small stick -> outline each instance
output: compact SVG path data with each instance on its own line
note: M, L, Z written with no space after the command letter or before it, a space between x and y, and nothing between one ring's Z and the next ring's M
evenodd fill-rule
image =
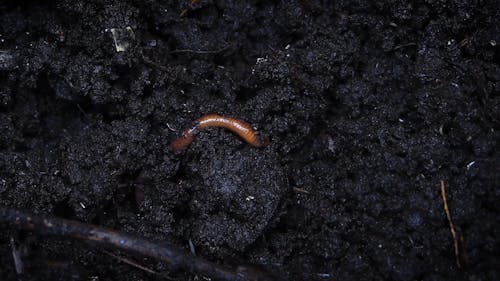
M0 223L5 223L18 228L22 229L39 231L44 234L60 236L92 242L97 244L116 248L132 252L167 263L173 269L183 269L189 272L205 276L217 280L266 281L274 280L268 273L260 269L253 268L248 266L239 266L236 268L229 268L192 255L172 245L161 242L156 243L143 239L128 234L97 226L86 224L76 221L58 218L53 218L36 215L13 209L0 207ZM6 228L0 228L1 231Z
M124 263L137 268L151 274L158 274L157 272L151 269L137 263L129 259L118 256L108 251L104 250L102 250L102 252Z
M302 193L309 194L309 191L308 191L303 188L297 187L293 187L293 190L298 193Z
M169 54L182 53L204 54L217 54L222 52L228 49L232 46L231 44L227 44L227 45L219 49L213 50L201 50L183 49L178 49L170 51Z
M10 241L14 263L17 275L18 274L22 274L24 271L24 265L20 256L20 253L18 249L15 244L14 238L12 237L10 237Z
M182 17L186 16L189 11L189 9L187 8L185 9L181 12L180 17ZM193 6L197 4L199 0L192 0L190 6L192 9L193 7Z
M458 268L461 268L460 260L459 258L459 254L458 241L455 229L452 221L447 202L446 194L445 185L443 180L441 180L441 194L444 206L444 210L447 217L452 238L453 238L454 244L454 251Z

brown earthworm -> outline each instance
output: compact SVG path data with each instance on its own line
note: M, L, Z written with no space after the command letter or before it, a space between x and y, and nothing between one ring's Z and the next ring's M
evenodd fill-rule
M241 120L229 117L225 117L217 114L209 114L201 117L202 118L197 119L193 127L184 130L182 136L172 141L170 147L175 151L180 151L186 149L194 140L197 134L206 128L213 127L220 127L228 129L240 137L253 147L264 147L269 143L269 139L259 137L256 131L247 123Z

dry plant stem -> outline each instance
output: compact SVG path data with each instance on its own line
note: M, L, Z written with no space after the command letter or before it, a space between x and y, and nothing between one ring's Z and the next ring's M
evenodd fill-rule
M137 268L148 273L153 274L159 274L153 270L139 264L129 259L118 256L108 251L104 250L102 250L103 253L112 257L124 263Z
M217 54L222 52L230 48L232 44L228 44L224 47L216 50L201 50L183 49L179 49L173 50L169 52L171 54L180 53L184 53L203 54Z
M128 234L109 229L65 219L44 217L13 209L3 208L0 207L0 223L6 223L21 229L32 230L40 232L44 234L61 236L90 241L94 243L124 250L132 252L164 262L168 264L174 269L183 269L189 272L206 276L218 280L272 280L266 273L259 270L253 270L249 271L247 267L241 266L235 269L230 269L203 259L198 257L193 256L182 250L163 242L156 243L132 236ZM6 229L2 227L0 229Z
M454 250L456 261L458 268L462 268L461 267L459 256L459 253L458 240L454 226L452 221L447 202L446 194L445 185L443 180L441 180L441 196L443 201L445 214L446 214L449 225L450 230L454 243Z

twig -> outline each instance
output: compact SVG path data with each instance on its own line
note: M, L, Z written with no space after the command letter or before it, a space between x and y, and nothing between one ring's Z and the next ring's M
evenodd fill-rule
M118 256L108 251L104 250L102 250L103 253L112 257L122 262L137 268L151 274L158 274L157 272L151 269L137 263L129 259Z
M393 51L395 51L399 49L411 46L415 46L418 45L414 42L410 42L410 43L403 44L395 46L392 50Z
M188 8L185 9L181 12L180 17L183 17L187 15L190 9ZM193 7L197 4L199 0L192 0L190 4L190 8L193 9Z
M308 191L303 188L297 187L293 187L293 191L298 192L296 193L300 193L309 194L309 191Z
M163 71L167 71L167 68L162 65L160 65L160 64L153 61L147 57L143 54L142 53L142 57L145 63L146 62L148 64L153 66Z
M227 45L219 49L215 50L201 50L183 49L178 49L170 51L169 54L182 53L204 54L215 54L220 53L228 49L232 46L231 44L227 44Z
M78 102L76 105L78 109L83 115L86 120L90 122L91 120L87 113L86 113L80 105Z
M202 50L182 49L177 49L167 52L170 54L178 54L182 53L197 54L201 55L206 54L217 54L223 52L228 49L233 45L231 44L227 44L227 45L219 49L213 50ZM163 71L167 71L168 69L164 66L159 63L153 61L149 58L143 54L142 53L142 58L144 62Z
M14 238L12 237L10 237L10 241L12 253L13 258L16 271L17 274L22 274L24 271L24 264L20 256L20 253L18 249L15 244Z
M163 243L156 243L124 233L101 227L82 223L75 221L65 219L44 217L13 209L3 208L0 207L0 223L7 223L15 227L22 229L38 231L45 234L69 237L75 239L86 240L98 244L112 247L132 252L164 262L168 263L171 268L176 269L183 269L189 272L201 275L218 280L236 280L261 281L274 280L269 274L262 270L244 266L240 266L236 268L227 268L201 258L193 256L174 246Z
M454 226L452 221L447 202L446 194L445 185L443 180L441 180L441 194L444 206L444 210L446 214L449 225L450 230L454 243L454 251L458 268L462 268L461 267L459 256L458 240Z

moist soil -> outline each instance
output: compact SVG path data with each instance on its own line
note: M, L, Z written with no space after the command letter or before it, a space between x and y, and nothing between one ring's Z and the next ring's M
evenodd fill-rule
M58 1L1 1L0 6L0 206L104 226L156 241L167 241L214 262L230 266L253 265L273 273L278 280L500 280L500 67L500 15L497 1L313 1L136 1ZM115 257L95 246L79 241L13 229L4 225L0 231L0 280L204 280L202 276L169 270L168 265L110 249ZM245 120L272 141L266 148L253 148L226 129L208 128L184 152L173 152L168 145L199 117L212 112ZM457 254L441 195L441 181L446 189L447 203L456 234ZM11 239L24 267L21 274L15 271ZM151 273L124 262L125 258L157 272Z

